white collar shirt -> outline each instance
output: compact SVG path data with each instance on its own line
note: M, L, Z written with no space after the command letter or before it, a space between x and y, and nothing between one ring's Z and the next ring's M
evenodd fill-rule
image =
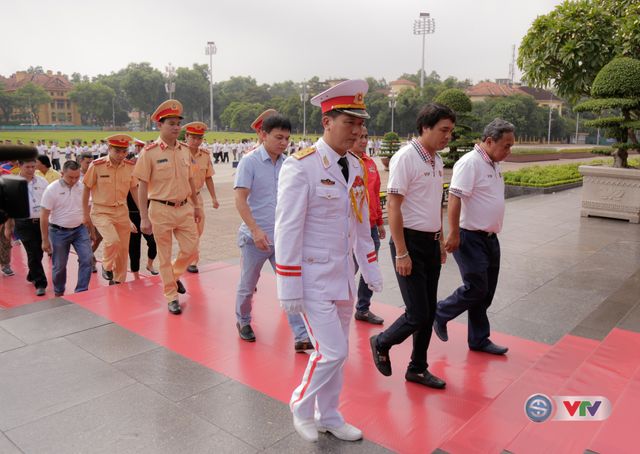
M45 191L49 184L46 179L38 175L34 175L32 179L28 183L28 192L29 202L30 218L39 218L42 198Z
M75 228L82 224L83 220L83 214L82 197L83 189L82 184L78 181L74 186L70 187L60 178L48 186L44 192L40 206L50 211L49 223L68 228Z
M493 233L499 233L502 228L505 208L504 189L504 182L499 163L493 162L480 146L476 145L473 151L467 153L454 165L452 178L450 186L450 193L460 198L462 202L460 221L460 227L469 230L478 230Z
M432 157L417 141L412 141L396 152L391 159L387 190L388 194L398 194L404 197L401 209L403 220L403 227L424 232L437 232L441 230L441 210L443 187L443 161L437 153Z

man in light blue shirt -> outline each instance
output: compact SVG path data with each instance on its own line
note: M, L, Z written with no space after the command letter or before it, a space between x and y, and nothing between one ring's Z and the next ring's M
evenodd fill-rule
M288 146L291 128L291 122L281 115L277 114L264 119L260 133L262 144L242 159L239 164L234 184L236 207L243 221L238 233L238 242L241 252L241 274L237 292L236 305L237 328L241 339L253 343L256 339L251 324L251 311L254 291L260 276L260 272L267 259L275 271L275 251L273 242L277 196L278 179L284 158L283 154ZM296 353L313 349L300 314L287 314L288 320L294 336Z

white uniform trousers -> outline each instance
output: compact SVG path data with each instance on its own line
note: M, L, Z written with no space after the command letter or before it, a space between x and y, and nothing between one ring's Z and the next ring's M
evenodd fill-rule
M343 366L348 354L348 333L353 311L353 300L348 301L304 301L305 313L303 317L310 339L315 348L309 360L302 382L293 392L290 403L291 410L296 417L305 420L315 419L319 425L331 428L337 428L344 425L344 419L338 410L340 393L343 385Z

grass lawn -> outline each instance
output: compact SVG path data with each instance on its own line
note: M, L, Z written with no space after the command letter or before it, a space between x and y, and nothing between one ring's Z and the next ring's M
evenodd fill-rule
M152 140L158 137L158 131L135 132L131 131L110 131L92 130L50 131L46 131L0 131L0 140L11 140L15 143L21 139L26 145L31 141L37 142L39 140L43 139L47 141L51 140L56 141L61 145L68 141L78 139L89 142L102 139L114 134L123 133L142 140ZM226 139L239 141L243 139L254 139L257 137L255 133L231 132L208 132L205 136L208 142L215 140L222 141ZM301 135L292 135L291 138L297 143L300 139Z

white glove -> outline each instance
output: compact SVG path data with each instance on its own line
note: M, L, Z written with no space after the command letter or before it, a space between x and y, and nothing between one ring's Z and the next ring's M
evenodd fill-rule
M383 288L383 281L381 280L379 281L378 281L370 283L367 284L369 289L374 292L378 293L382 292Z
M282 308L286 313L291 314L295 314L304 312L303 299L289 299L287 300L280 300L280 304Z

